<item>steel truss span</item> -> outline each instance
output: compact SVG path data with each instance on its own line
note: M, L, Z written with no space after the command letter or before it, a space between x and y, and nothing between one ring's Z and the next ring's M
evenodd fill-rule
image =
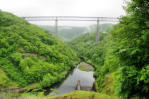
M23 16L25 17L21 17L28 21L55 21L55 35L58 39L58 21L96 21L97 23L97 28L96 37L96 41L97 43L100 39L100 24L99 26L100 22L119 22L118 18L110 17L95 17L81 16Z
M110 17L92 17L78 16L23 16L25 17L21 17L29 21L56 21L54 20L63 21L97 21L98 20L104 22L102 21L111 22L119 22L118 18Z

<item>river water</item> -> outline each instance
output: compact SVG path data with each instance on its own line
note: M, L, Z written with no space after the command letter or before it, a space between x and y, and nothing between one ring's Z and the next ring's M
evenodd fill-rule
M93 72L92 71L90 72L83 71L78 69L79 68L75 68L72 73L72 74L69 75L58 88L55 88L56 93L54 92L49 93L52 95L62 95L62 94L71 92L75 90L78 80L80 80L81 89L86 90L91 90L93 85L94 80L95 80L93 76Z

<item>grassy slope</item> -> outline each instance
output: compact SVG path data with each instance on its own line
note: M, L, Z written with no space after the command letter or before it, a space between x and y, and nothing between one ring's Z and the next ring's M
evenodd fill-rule
M18 94L8 93L0 93L0 99L47 99L51 96L44 96L43 93L38 93L37 95L29 93Z
M50 99L120 99L118 97L114 96L109 96L107 95L94 92L86 91L74 91L74 92L62 95L63 96L57 96L49 98Z
M13 94L9 93L9 94L4 93L0 93L0 99L17 99L15 98L20 99L121 99L118 97L113 95L109 96L105 94L95 93L97 92L85 91L76 91L69 93L59 96L44 96L43 93L39 93L38 95L28 93L18 94Z
M109 73L110 74L106 74L104 77L104 87L103 88L102 93L106 93L106 94L110 95L114 94L114 73Z
M79 65L78 69L82 70L83 71L93 71L94 69L92 66L84 62L81 62Z
M0 89L3 88L15 88L19 85L18 84L9 79L4 71L0 68L0 87L1 85Z

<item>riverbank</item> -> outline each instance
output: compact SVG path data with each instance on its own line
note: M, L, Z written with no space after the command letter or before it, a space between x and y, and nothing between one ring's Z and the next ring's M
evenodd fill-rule
M51 96L53 95L44 96L43 93L38 93L37 95L29 93L17 94L15 94L9 93L10 94L0 93L0 99L119 99L119 97L115 96L111 96L104 94L91 91L75 91L73 92L64 94L60 96Z
M109 96L105 94L93 92L91 91L73 91L75 92L68 93L61 96L50 97L49 99L119 99L119 97L115 96Z
M93 84L95 80L93 76L93 71L88 72L86 71L81 70L77 67L79 67L79 64L73 71L63 82L59 87L53 89L56 90L50 93L52 95L61 95L72 92L76 90L77 82L80 81L80 90L92 90L93 86ZM57 93L54 92L56 91Z
M4 92L9 94L10 93L16 93L14 94L22 93L31 92L36 93L45 92L44 94L48 95L46 94L48 93L49 95L49 91L55 87L57 87L69 76L72 72L74 68L72 68L72 70L66 71L61 72L60 75L63 75L63 78L57 82L48 87L44 88L40 88L40 83L33 83L26 85L28 86L23 87L19 86L16 82L14 82L8 78L4 71L3 72L1 68L0 71L0 82L1 80L0 85L0 92L1 92L5 93ZM7 82L5 81L6 79L7 81Z
M1 91L0 95L0 99L48 99L52 96L44 96L43 92L37 94L27 93L21 93L23 94L19 93L14 93L16 94L12 93L2 93Z
M10 93L5 93L1 94L0 92L0 99L32 99L119 99L118 97L114 96L107 95L102 93L92 92L94 91L89 91L90 89L92 89L94 80L92 77L93 77L93 70L94 68L90 65L86 63L82 62L71 72L73 73L66 73L68 77L64 80L60 86L59 88L53 89L55 91L51 94L47 93L48 95L46 96L45 97L43 92L34 93L34 94L30 92L28 93ZM75 91L75 88L78 80L82 81L81 82L80 85L81 83L82 90L79 90ZM32 87L38 86L38 84L33 84ZM80 70L79 67L83 68L83 70ZM83 91L84 90L88 90L88 91Z
M83 71L94 71L93 65L92 67L91 65L84 62L81 62L78 67L78 69L82 70Z
M83 62L81 63L74 68L70 73L70 71L68 72L62 72L63 76L64 74L66 78L64 79L59 83L57 83L52 86L51 87L44 90L41 90L39 87L38 89L39 83L34 83L27 86L23 88L14 88L4 89L6 90L2 89L1 88L1 92L7 92L2 94L4 94L3 96L9 97L7 98L5 99L10 99L8 98L13 96L10 96L13 94L20 97L19 99L21 99L23 98L19 96L21 95L22 96L29 97L28 99L31 99L35 97L35 99L36 99L38 93L40 93L44 92L44 95L49 95L50 92L50 95L61 95L72 92L76 90L77 81L79 80L80 81L81 89L82 90L92 90L94 80L93 73L93 67L90 65L86 63ZM83 68L83 70L79 69L81 66L81 69ZM31 94L31 98L30 97L30 96ZM4 99L6 98L2 98ZM52 89L54 90L51 90ZM35 94L32 94L33 93Z

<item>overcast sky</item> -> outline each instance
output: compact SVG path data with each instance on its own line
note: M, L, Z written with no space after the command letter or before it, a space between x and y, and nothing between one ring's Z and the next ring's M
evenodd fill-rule
M0 8L1 10L11 12L16 15L21 16L91 16L108 17L118 17L125 14L124 10L123 9L122 5L124 5L124 0L0 0Z

